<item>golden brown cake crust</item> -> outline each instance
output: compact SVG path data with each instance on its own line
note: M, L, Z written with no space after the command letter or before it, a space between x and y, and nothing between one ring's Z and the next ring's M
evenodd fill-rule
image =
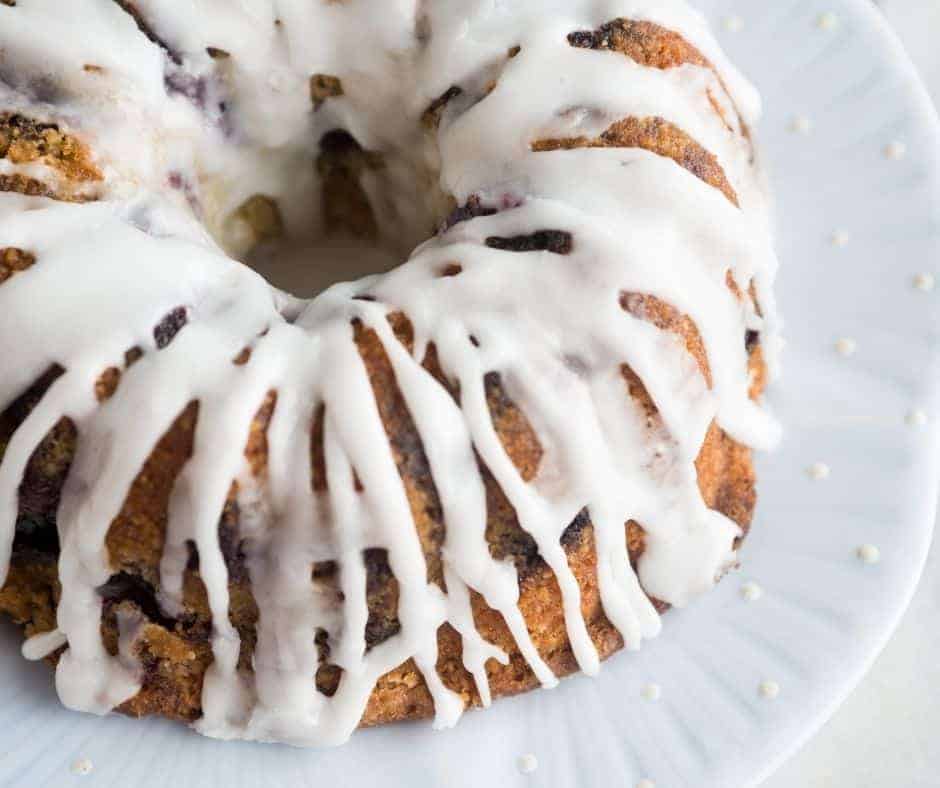
M87 186L103 181L102 173L94 163L89 147L75 136L61 131L57 124L38 121L20 114L0 111L0 160L5 160L12 165L24 165L39 164L48 167L54 178L47 181L20 173L0 174L0 192L12 192L79 202L93 199L93 192L89 192Z

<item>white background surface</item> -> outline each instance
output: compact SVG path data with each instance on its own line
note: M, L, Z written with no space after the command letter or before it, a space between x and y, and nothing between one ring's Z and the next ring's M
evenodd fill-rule
M764 788L937 788L940 784L940 744L937 733L940 729L940 542L934 545L918 594L898 631L864 682L850 697L835 716L806 747L765 784ZM881 0L881 5L926 80L935 102L940 103L940 0ZM932 270L940 275L940 261L935 261Z

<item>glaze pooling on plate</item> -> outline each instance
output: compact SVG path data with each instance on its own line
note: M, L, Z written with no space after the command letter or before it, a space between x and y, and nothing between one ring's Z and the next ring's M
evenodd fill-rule
M411 657L425 676L440 728L455 724L465 705L436 675L437 629L447 621L463 638L464 663L488 705L485 662L507 657L477 635L470 605L470 588L501 614L542 685L558 682L533 646L519 609L516 570L491 558L485 538L486 503L476 455L496 478L561 587L569 639L581 670L593 675L600 662L581 615L578 586L559 541L566 526L585 508L593 521L603 611L633 649L660 631L659 617L646 594L682 607L734 563L738 527L701 500L694 463L713 420L738 441L765 448L776 440L777 426L750 398L744 335L759 331L771 368L777 338L771 287L776 269L763 191L748 133L760 114L757 94L726 61L699 16L683 2L419 3L397 0L376 25L370 4L251 3L235 9L206 0L183 17L171 3L139 0L135 5L161 37L150 41L119 4L35 2L0 7L0 43L13 72L0 71L0 105L55 119L92 143L102 175L82 205L0 194L2 246L30 251L36 262L0 287L0 354L8 368L0 385L1 409L56 363L65 370L12 438L0 467L0 560L7 565L16 524L18 487L33 450L64 414L82 435L58 511L61 594L56 631L26 645L34 658L68 642L55 673L59 696L71 708L104 714L140 690L140 670L133 653L134 621L123 621L119 655L109 655L100 638L101 587L111 574L104 538L149 452L189 402L201 407L194 451L174 487L160 572L161 604L170 613L180 607L189 543L195 544L214 622L198 730L215 737L336 745L352 734L377 678ZM447 229L424 243L397 270L333 287L308 302L286 295L225 255L241 247L231 217L251 194L274 194L291 228L310 223L309 141L336 127L347 128L366 150L387 150L385 165L367 181L382 232L415 242L444 195L499 209ZM422 551L351 324L372 328L383 345L424 447L447 525L443 556L447 592L428 582ZM721 163L735 201L665 157L637 148L533 151L536 139L597 135L623 117L661 117L696 140ZM651 22L679 33L715 65L651 69L616 53L573 47L567 37L622 17ZM261 609L252 675L238 672L239 635L228 619L228 575L218 540L218 522L233 480L238 480L250 580ZM483 377L494 370L537 429L551 473L524 481L499 442L486 405ZM385 548L400 590L400 632L367 653L363 549ZM710 362L710 386L681 342L620 306L624 292L653 295L693 319ZM266 479L255 479L243 454L250 423L269 392L276 392ZM661 413L666 434L652 434L622 385L621 365L635 370ZM344 670L337 693L328 699L315 688L318 628L336 637L331 659ZM322 406L328 497L316 495L306 474L313 417ZM104 405L95 397L95 381L132 346L148 350ZM309 579L314 562L337 560L345 599L339 609L325 603ZM430 144L422 141L421 115L454 84L464 86ZM339 74L343 95L310 112L310 78ZM627 557L624 522L642 522L647 545L635 574ZM420 364L431 344L461 396L458 403ZM61 176L43 165L3 162L3 168L64 189ZM416 336L412 353L396 339L387 318L398 311L408 316ZM192 206L181 183L202 183L203 202ZM173 313L179 316L168 336L152 329ZM53 103L36 88L43 78L56 87ZM504 242L530 238L528 254ZM728 281L760 303L735 297ZM441 276L456 261L460 275Z

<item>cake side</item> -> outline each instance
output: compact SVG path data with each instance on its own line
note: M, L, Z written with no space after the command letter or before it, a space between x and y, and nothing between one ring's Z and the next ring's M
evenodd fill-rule
M143 668L143 689L118 710L133 716L158 715L191 722L200 716L202 680L211 659L211 616L197 566L187 572L185 613L175 620L162 614L156 597L169 497L173 479L190 454L199 410L194 404L180 415L144 467L107 539L114 575L101 592L106 600L101 631L111 653L118 653L118 610L140 622L134 646ZM21 523L9 578L0 595L0 608L30 636L54 629L58 590L53 512L76 439L59 426L35 453L21 493ZM568 637L557 583L494 480L484 469L489 504L487 529L492 555L515 562L520 574L520 608L536 648L556 675L563 677L579 670ZM373 333L360 331L358 345L370 372L376 396L428 560L430 582L441 583L440 571L434 572L445 525L418 434L401 399L385 352ZM750 450L713 425L695 466L705 504L734 520L746 535L757 498ZM581 609L594 645L604 660L623 647L623 639L604 614L598 591L593 527L588 516L580 516L566 531L562 542L581 591ZM241 667L250 670L258 610L239 543L237 492L234 488L219 530L230 578L231 618L242 638ZM378 680L361 721L365 725L433 716L434 706L421 672L410 660ZM507 666L490 659L486 671L495 697L533 690L540 683L514 643L501 615L473 592L474 619L481 636L511 656ZM496 380L489 385L489 406L504 446L521 472L534 477L542 453L537 436ZM370 582L367 645L374 648L397 631L397 582L379 552L365 555ZM461 639L448 624L438 632L438 672L447 686L462 697L467 706L481 705L472 675L463 667ZM272 413L272 399L258 411L245 456L261 478L267 463L265 433ZM323 641L316 687L326 695L334 693L342 671L331 663ZM658 413L636 376L625 371L625 388L654 421ZM327 494L321 472L322 433L318 438L315 424L310 472L312 486ZM34 403L28 398L0 418L0 436L9 435ZM633 522L625 524L633 566L644 550L642 526ZM336 566L314 566L312 580L335 592ZM690 323L674 316L669 328L693 347L700 346ZM400 314L392 321L400 341L410 343L410 325ZM765 374L758 345L751 350L753 376L759 382ZM431 375L442 376L432 346L424 363ZM696 360L707 370L707 362L700 350ZM58 652L48 658L54 665Z

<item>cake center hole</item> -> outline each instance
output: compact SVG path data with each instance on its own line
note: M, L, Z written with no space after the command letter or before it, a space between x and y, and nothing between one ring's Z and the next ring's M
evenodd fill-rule
M287 238L260 244L249 253L244 261L274 286L300 298L313 298L338 282L353 281L372 274L388 272L405 259L391 250L359 237L337 235L329 237L301 240Z
M223 245L273 285L300 298L312 298L338 282L353 281L372 274L387 272L403 262L414 247L428 236L436 222L435 212L417 190L419 181L426 182L402 154L386 154L366 150L346 131L338 129L322 135L315 158L298 161L297 171L285 173L282 182L272 179L281 192L276 196L259 192L246 200L223 224Z

